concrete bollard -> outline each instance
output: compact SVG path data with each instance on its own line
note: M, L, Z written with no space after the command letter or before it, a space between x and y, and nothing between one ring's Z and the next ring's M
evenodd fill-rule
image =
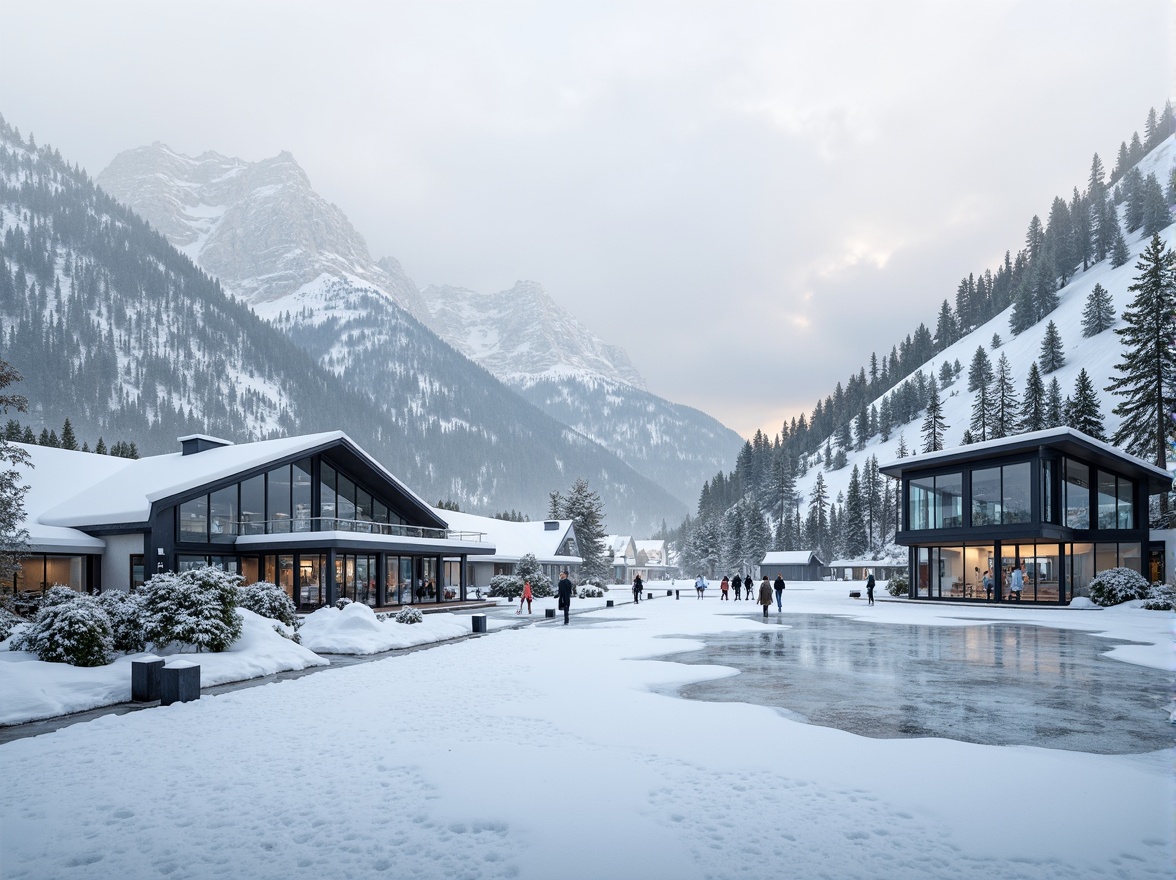
M160 704L166 706L178 702L185 702L198 700L200 696L200 665L181 660L163 667L161 671Z
M161 679L161 671L164 667L166 661L152 655L148 655L139 660L131 661L131 700L138 702L152 702L160 699Z
M653 592L646 592L645 596L645 600L648 601L648 600L652 600L653 596Z
M849 591L849 598L854 599L861 599L861 591Z
M668 597L672 595L674 591L672 590L667 590L666 592L666 596Z
M552 608L546 608L545 611L545 617L548 619L554 619L556 615L556 609Z
M474 614L472 617L472 633L487 633L487 614Z
M675 599L678 600L680 599L680 593L679 589L674 591L675 597Z
M609 599L607 600L606 601L606 608L610 608L614 607L614 600L610 599Z

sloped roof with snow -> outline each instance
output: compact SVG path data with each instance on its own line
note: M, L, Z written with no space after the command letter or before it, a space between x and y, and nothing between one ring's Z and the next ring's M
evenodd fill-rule
M226 446L188 455L174 453L133 460L120 460L126 463L115 472L85 482L83 488L43 512L41 522L47 525L78 527L141 523L149 519L152 503L270 464L278 460L316 451L335 445L341 445L387 480L408 499L418 505L425 516L434 516L428 505L340 430L307 435ZM68 455L103 458L69 451Z
M807 565L814 561L820 565L824 564L816 555L814 551L771 551L766 553L760 565Z
M133 463L131 459L18 443L11 444L29 454L31 466L17 464L18 484L30 487L24 498L26 517L23 527L29 532L29 544L33 550L44 552L86 552L101 551L105 545L104 541L73 528L42 522L45 512L59 506L89 487L115 477Z
M469 560L475 561L492 559L505 562L516 562L528 553L534 554L540 563L565 564L579 565L583 560L578 556L560 555L558 551L569 533L574 537L573 520L516 522L435 508L434 513L448 524L451 530L466 532L480 532L485 534L485 541L494 545L496 553L486 556L470 555ZM548 523L556 523L555 529L548 528Z
M667 561L666 541L662 540L640 540L633 542L638 553L645 552L647 564L654 565L665 565Z

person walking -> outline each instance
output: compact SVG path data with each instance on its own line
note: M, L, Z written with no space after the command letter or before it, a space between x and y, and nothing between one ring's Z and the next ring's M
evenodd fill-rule
M525 580L522 593L520 597L520 606L516 613L517 615L521 615L524 602L526 605L528 614L532 614L532 606L533 592L529 580Z
M874 605L874 598L875 578L872 571L868 571L868 575L866 581L866 589L868 601L868 605Z
M982 580L982 584L986 594L986 601L992 601L994 586L994 580L989 569L985 569Z
M772 588L768 577L765 573L762 577L761 585L761 589L766 585L771 592ZM750 587L748 591L749 599L750 597ZM769 591L769 595L772 594Z
M729 594L730 582L728 577L724 576L720 584L721 596L721 600L729 600Z
M735 575L732 580L732 585L734 592L734 596L735 600L740 600L742 589L742 583L739 575Z
M778 608L778 612L782 612L782 593L786 586L781 574L778 574L774 582L774 589L776 601Z
M558 583L558 607L563 610L564 618L564 626L569 624L570 603L573 591L573 585L568 576L568 572L564 570Z
M643 582L640 574L637 574L633 581L632 587L634 603L636 604L640 602L641 596L643 589Z
M697 599L702 600L704 597L704 592L707 585L705 577L701 574L699 574L695 582L695 586L697 595Z
M768 582L766 575L760 587L758 601L763 607L763 618L768 619L769 609L772 602L772 589Z
M1021 601L1021 596L1024 586L1024 581L1025 575L1023 561L1019 566L1014 569L1010 578L1010 599L1019 602Z
M749 602L752 597L753 581L749 573L745 575L743 583L745 591L746 598Z

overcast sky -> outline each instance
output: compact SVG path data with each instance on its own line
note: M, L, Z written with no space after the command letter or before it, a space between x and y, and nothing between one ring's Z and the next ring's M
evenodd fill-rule
M0 114L97 175L119 151L159 140L191 156L209 149L254 161L289 149L320 193L343 209L377 257L394 255L418 284L445 283L489 292L534 279L601 337L627 349L652 392L710 413L746 436L811 409L819 397L936 313L963 275L996 266L1006 249L1020 248L1029 218L1085 180L1094 151L1112 168L1118 145L1173 93L1175 29L1172 2L999 2L842 2L424 3L268 2L68 3L6 3L0 28Z

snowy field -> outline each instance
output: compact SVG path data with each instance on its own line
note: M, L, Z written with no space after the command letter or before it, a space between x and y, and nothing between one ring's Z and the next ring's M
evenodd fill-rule
M6 806L0 828L0 875L9 878L416 877L649 878L1169 878L1173 872L1173 750L1134 756L1104 756L1027 747L994 747L937 739L877 740L792 721L770 708L677 699L666 690L733 670L673 663L666 653L700 647L708 633L762 633L758 607L695 598L688 582L680 599L658 599L574 616L570 626L537 617L534 625L285 682L90 722L0 746ZM790 585L780 623L790 613L839 613L895 623L958 626L982 620L1023 621L1089 631L1142 643L1109 650L1117 660L1172 670L1172 615L1129 608L1089 611L948 606L882 601L873 608L846 598L849 584Z

